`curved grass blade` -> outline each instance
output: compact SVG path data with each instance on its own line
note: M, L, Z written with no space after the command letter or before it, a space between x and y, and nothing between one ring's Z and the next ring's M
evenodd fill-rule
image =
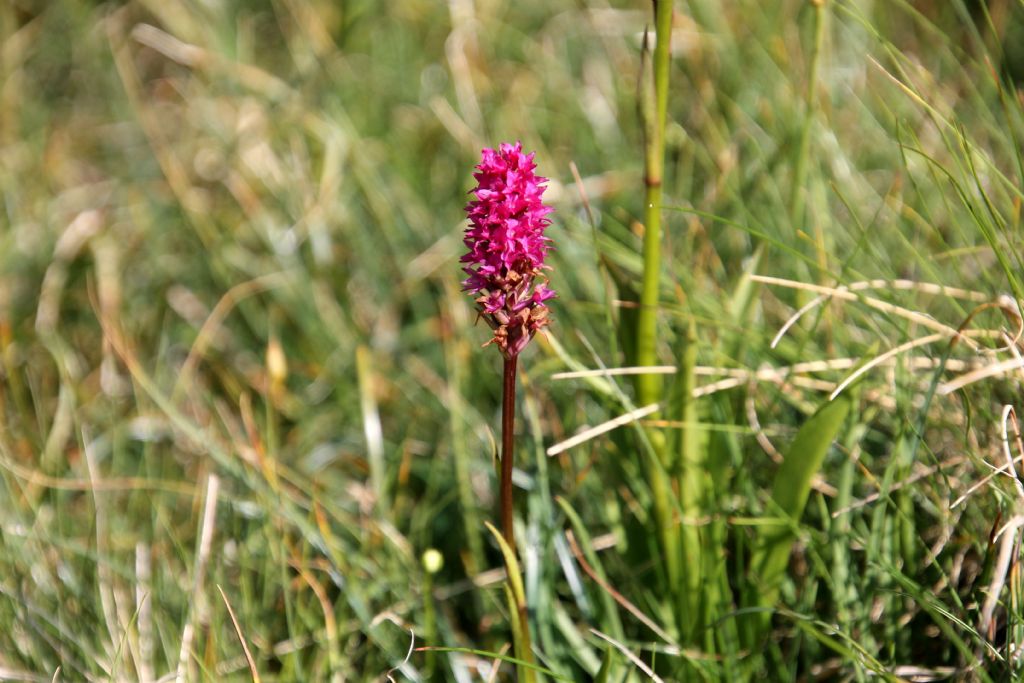
M525 591L516 555L503 536L491 523L485 522L487 528L495 538L498 543L505 561L508 580L506 586L513 627L513 636L516 652L522 661L532 665L533 659L527 612ZM524 666L517 664L519 668L519 680L523 683L535 683L534 666Z

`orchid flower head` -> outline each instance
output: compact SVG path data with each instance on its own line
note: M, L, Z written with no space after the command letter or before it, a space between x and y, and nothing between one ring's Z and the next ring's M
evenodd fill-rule
M503 143L496 149L484 149L474 176L478 184L471 192L475 197L465 208L470 223L464 233L464 242L468 250L461 260L468 278L463 283L465 291L474 295L480 314L495 331L491 342L496 344L506 358L516 357L538 330L549 324L547 301L555 296L542 273L549 268L544 263L550 248L550 239L544 233L550 222L547 217L553 209L542 202L546 179L535 174L534 153L525 154L520 143Z

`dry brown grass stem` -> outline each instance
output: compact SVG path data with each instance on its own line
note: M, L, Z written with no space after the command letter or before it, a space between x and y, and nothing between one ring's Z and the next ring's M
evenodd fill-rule
M998 467L985 463L992 471L972 486L951 504L950 509L958 507L969 497L996 477L1002 474L1013 478L1019 496L1024 501L1024 486L1021 482L1017 473L1015 465L1024 459L1024 443L1022 443L1020 428L1014 408L1009 405L1004 405L1001 420L1001 444L1005 463ZM1015 442L1019 454L1015 458L1011 451L1007 426L1012 416Z
M921 292L922 293L943 295L948 297L978 302L985 302L990 300L989 296L980 292L930 283L925 283L902 279L892 280L875 279L867 281L861 281L838 287L838 290L853 292L874 289L883 289ZM835 296L830 294L822 294L803 306L786 321L770 344L770 348L775 348L781 339L792 326L805 314Z
M240 301L286 283L287 272L275 272L240 283L229 289L220 299L198 332L179 373L178 379L172 392L172 397L177 396L180 389L190 385L198 363L205 353L227 316Z
M8 471L18 478L34 486L58 490L75 491L156 491L188 496L195 495L195 485L170 480L148 479L137 477L104 478L96 480L53 477L26 467L3 456L0 460L0 467Z
M389 670L385 675L386 680L391 683L395 683L395 681L391 674L408 664L409 661L415 649L415 633L413 629L409 627L410 643L404 659L399 665Z
M261 679L253 657L243 633L241 627L233 609L222 587L218 584L216 587L221 596L230 618L235 633L242 647L247 664L249 668L251 679L254 683L260 683Z
M498 674L500 670L502 661L501 656L495 657L491 663L490 670L487 679L487 683L494 683L497 679ZM507 653L511 646L511 643L505 643L497 654L503 656Z
M937 332L941 332L950 337L962 337L961 331L937 321L929 316L873 297L862 296L850 291L846 286L830 287L769 276L752 275L751 280L756 282L812 292L834 298L850 301L859 301L874 309L900 317ZM978 346L970 339L965 339L965 343L974 350L978 350Z
M598 575L586 560L571 530L566 530L565 535L575 559L585 573L600 587L611 596L614 600L639 621L650 629L667 643L676 645L674 639L630 601Z
M936 473L941 470L959 465L965 461L965 457L956 457L937 465L930 466L917 472L903 480L893 483L888 489L890 493L911 485ZM879 491L856 501L845 507L835 511L831 515L833 519L875 502L883 496ZM872 480L876 486L880 485L876 480Z
M215 527L217 505L220 481L218 475L210 474L207 480L207 489L193 580L191 607L183 630L175 679L176 683L183 683L190 679L188 672L196 621L204 616L205 604L203 589L206 570L209 561Z
M1011 474L1019 496L1024 502L1024 487L1015 468L1015 460L1011 451L1008 430L1008 424L1012 424L1018 453L1024 458L1024 445L1021 441L1021 433L1015 410L1012 405L1004 405L1001 417L1001 439L1006 468Z
M657 683L664 683L664 681L648 666L638 657L623 644L619 642L610 636L592 628L589 630L594 635L610 644L622 654L641 671L651 679Z
M995 624L993 620L993 614L999 603L999 598L1005 583L1014 554L1014 549L1018 542L1018 533L1024 526L1024 515L1014 515L996 534L997 539L1001 538L998 556L994 567L986 598L979 619L979 632L990 641L995 638Z
M547 449L547 456L553 456L581 444L618 427L628 424L648 415L655 413L659 410L660 404L654 403L631 411L588 429Z
M319 602L323 615L325 633L327 640L327 653L332 665L332 683L338 683L342 680L341 665L338 649L338 623L333 604L327 591L308 568L295 562L289 564L296 570L313 592Z
M103 616L110 642L110 654L112 658L109 666L111 670L117 670L118 664L113 658L121 638L122 631L117 615L112 572L108 562L97 562L98 589ZM109 544L107 520L108 516L106 501L103 497L98 495L94 485L93 492L95 519L95 532L97 551L102 557L109 552ZM87 429L83 426L81 435L88 474L91 482L98 482L101 478L91 437Z
M151 596L152 588L151 580L152 574L152 561L150 547L147 543L140 541L135 545L136 606L139 649L138 671L140 683L152 683L155 677L153 664L155 652L153 613Z
M985 365L962 375L953 380L939 385L936 392L940 395L947 395L971 384L1015 370L1024 368L1024 360L1020 357Z
M667 365L660 366L639 366L612 368L606 368L593 370L573 371L555 373L549 377L553 380L561 380L581 378L596 377L622 376L644 374L674 374L677 370L675 366Z
M833 400L847 387L863 374L894 357L910 350L949 339L948 335L941 333L937 333L918 338L897 346L876 356L856 369L842 381L838 385L829 396L829 400ZM964 338L993 338L1000 337L1003 333L999 330L965 330L961 333Z
M703 397L721 391L743 386L755 381L773 382L784 388L795 386L815 391L830 392L832 398L867 370L886 362L898 354L949 337L943 334L934 334L900 346L882 354L860 368L841 384L810 377L803 377L800 373L818 372L856 367L860 360L855 358L845 358L826 361L810 361L777 368L763 368L753 371L740 369L700 366L695 369L696 374L704 376L725 374L726 378L693 389L693 397ZM651 404L628 412L589 428L548 448L547 455L553 456L586 442L609 431L657 412L660 404ZM558 373L550 377L554 379L587 378L614 375L626 375L653 369L627 367ZM933 369L941 363L941 359L926 357L915 357L907 360L911 369ZM887 409L895 408L894 400L882 392L868 391L865 397ZM969 362L949 358L945 363L946 369L956 371L971 367ZM963 332L963 337L985 337L998 335L998 331L972 330ZM668 427L680 427L682 423L664 420L646 424ZM659 374L668 374L676 370L674 366L658 366ZM770 444L762 446L770 455L774 449ZM830 486L821 482L825 490L831 490Z
M821 372L836 370L845 370L855 367L862 361L858 358L839 358L826 360L808 361L775 368L762 368L755 371L746 369L717 366L695 366L694 371L697 376L725 376L746 380L753 376L757 379L771 379L788 375ZM554 380L576 379L639 374L647 372L655 374L674 374L678 369L674 366L665 366L608 368L555 373L549 377ZM910 359L913 369L930 369L937 366L938 361L930 357L923 356ZM956 359L947 360L946 367L954 371L967 369L972 364Z

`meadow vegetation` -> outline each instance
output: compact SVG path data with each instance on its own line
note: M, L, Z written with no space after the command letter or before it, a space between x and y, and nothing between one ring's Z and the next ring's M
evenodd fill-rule
M1021 409L1024 278L1024 5L1021 1L677 0L659 22L648 0L126 0L7 0L0 16L0 680L482 681L516 677L504 557L484 522L496 523L501 363L459 282L467 192L482 148L520 139L550 180L552 323L520 357L516 534L536 670L519 664L520 681L1016 680L1024 668L1024 578L1020 569L1024 487L1010 461L1024 456L1016 411ZM643 245L651 220L660 220L657 259ZM660 198L649 191L652 154L660 155ZM624 415L615 428L566 440Z

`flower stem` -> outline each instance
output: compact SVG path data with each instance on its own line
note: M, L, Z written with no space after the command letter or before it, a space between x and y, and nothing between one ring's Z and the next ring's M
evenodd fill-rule
M516 551L513 527L513 495L512 480L514 449L515 398L516 387L517 355L504 360L502 408L502 442L501 465L500 498L502 533L511 550Z
M512 477L513 469L515 406L517 355L505 359L503 373L502 418L502 443L500 497L502 535L508 547L511 558L505 557L510 578L514 572L518 576L519 568L515 558L518 552L516 546L513 527L513 494ZM520 578L517 591L515 587L515 580L510 579L511 593L515 597L510 602L510 606L515 606L516 616L513 620L516 634L517 654L522 660L533 663L527 605ZM519 667L519 680L525 683L533 683L536 678L531 668Z

